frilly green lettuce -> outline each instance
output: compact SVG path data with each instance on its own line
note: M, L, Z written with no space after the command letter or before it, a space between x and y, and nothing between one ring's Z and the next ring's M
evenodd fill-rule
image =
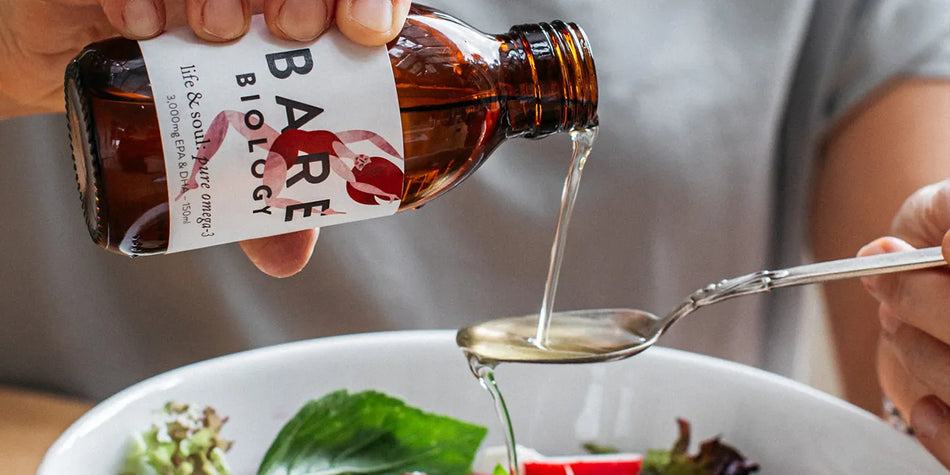
M133 434L129 443L124 467L120 475L228 475L230 471L225 460L225 453L230 449L232 442L220 437L219 433L227 419L219 416L213 408L207 407L199 411L184 404L170 402L165 405L158 421L142 432Z

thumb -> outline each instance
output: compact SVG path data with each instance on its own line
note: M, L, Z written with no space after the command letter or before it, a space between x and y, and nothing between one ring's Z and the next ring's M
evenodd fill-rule
M336 11L336 23L341 32L351 40L362 45L371 46L383 45L394 39L403 28L410 6L411 0L338 0Z
M915 192L904 202L893 221L891 232L917 248L934 246L940 244L945 233L950 227L950 180L945 180L920 188Z

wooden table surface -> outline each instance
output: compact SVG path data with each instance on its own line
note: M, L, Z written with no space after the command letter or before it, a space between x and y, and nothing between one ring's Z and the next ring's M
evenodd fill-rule
M92 403L41 393L0 386L0 473L12 475L35 474L42 458L49 447L64 430L81 415L92 407Z

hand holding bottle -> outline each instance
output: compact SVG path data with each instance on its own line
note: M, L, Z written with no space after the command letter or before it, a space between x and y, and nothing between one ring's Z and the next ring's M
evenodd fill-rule
M393 38L400 30L410 4L408 0L184 0L99 0L108 19L124 36L136 39L152 37L165 28L167 17L171 24L181 24L181 14L169 19L165 13L184 10L184 18L198 36L210 41L225 41L237 38L247 31L252 13L263 13L272 33L289 40L310 41L316 38L334 22L353 41L367 45L384 44Z
M535 138L597 125L596 72L585 33L578 25L561 21L516 25L506 33L486 34L441 11L418 5L411 7L396 40L375 48L360 47L335 30L327 38L303 46L271 34L263 16L255 17L242 41L216 46L201 43L185 28L143 42L118 37L89 45L68 65L64 79L69 129L80 196L92 240L107 250L130 256L157 255L241 241L246 253L266 274L290 276L306 265L316 235L311 229L389 215L416 208L450 190L476 170L501 141L516 137Z
M165 29L189 24L199 36L211 41L225 41L239 37L247 30L251 14L263 12L272 33L288 39L313 40L334 22L349 39L365 45L384 45L401 30L410 4L409 0L0 0L0 118L63 111L62 76L67 63L87 44L118 35L139 39L156 36Z
M950 321L947 317L947 310L950 306L950 271L942 269L868 277L863 280L866 288L880 302L879 313L882 329L878 352L878 377L885 393L908 420L922 444L944 464L950 467L950 381L947 377L950 372ZM897 214L891 229L894 237L879 238L863 248L858 255L868 255L942 245L944 257L950 256L950 188L950 181L944 181L921 189L908 199Z
M247 31L252 14L263 12L270 31L283 38L304 41L316 38L334 23L351 40L364 45L380 45L389 41L401 30L410 4L408 0L40 0L0 0L0 119L31 114L61 112L63 108L62 77L67 63L88 43L120 35L135 39L150 38L169 28L187 24L201 37L210 41L227 41L241 36ZM242 247L252 262L265 273L276 276L289 276L299 271L308 261L317 237L316 229L243 242Z

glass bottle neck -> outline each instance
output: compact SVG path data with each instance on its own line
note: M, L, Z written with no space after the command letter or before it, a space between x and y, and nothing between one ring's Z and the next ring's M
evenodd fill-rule
M508 135L535 138L547 136L555 133L596 126L598 97L596 71L586 34L576 24L556 21L549 23L540 23L514 26L507 35L502 35L501 57L502 69L508 76L503 81L514 89L510 91L507 107L509 127Z

